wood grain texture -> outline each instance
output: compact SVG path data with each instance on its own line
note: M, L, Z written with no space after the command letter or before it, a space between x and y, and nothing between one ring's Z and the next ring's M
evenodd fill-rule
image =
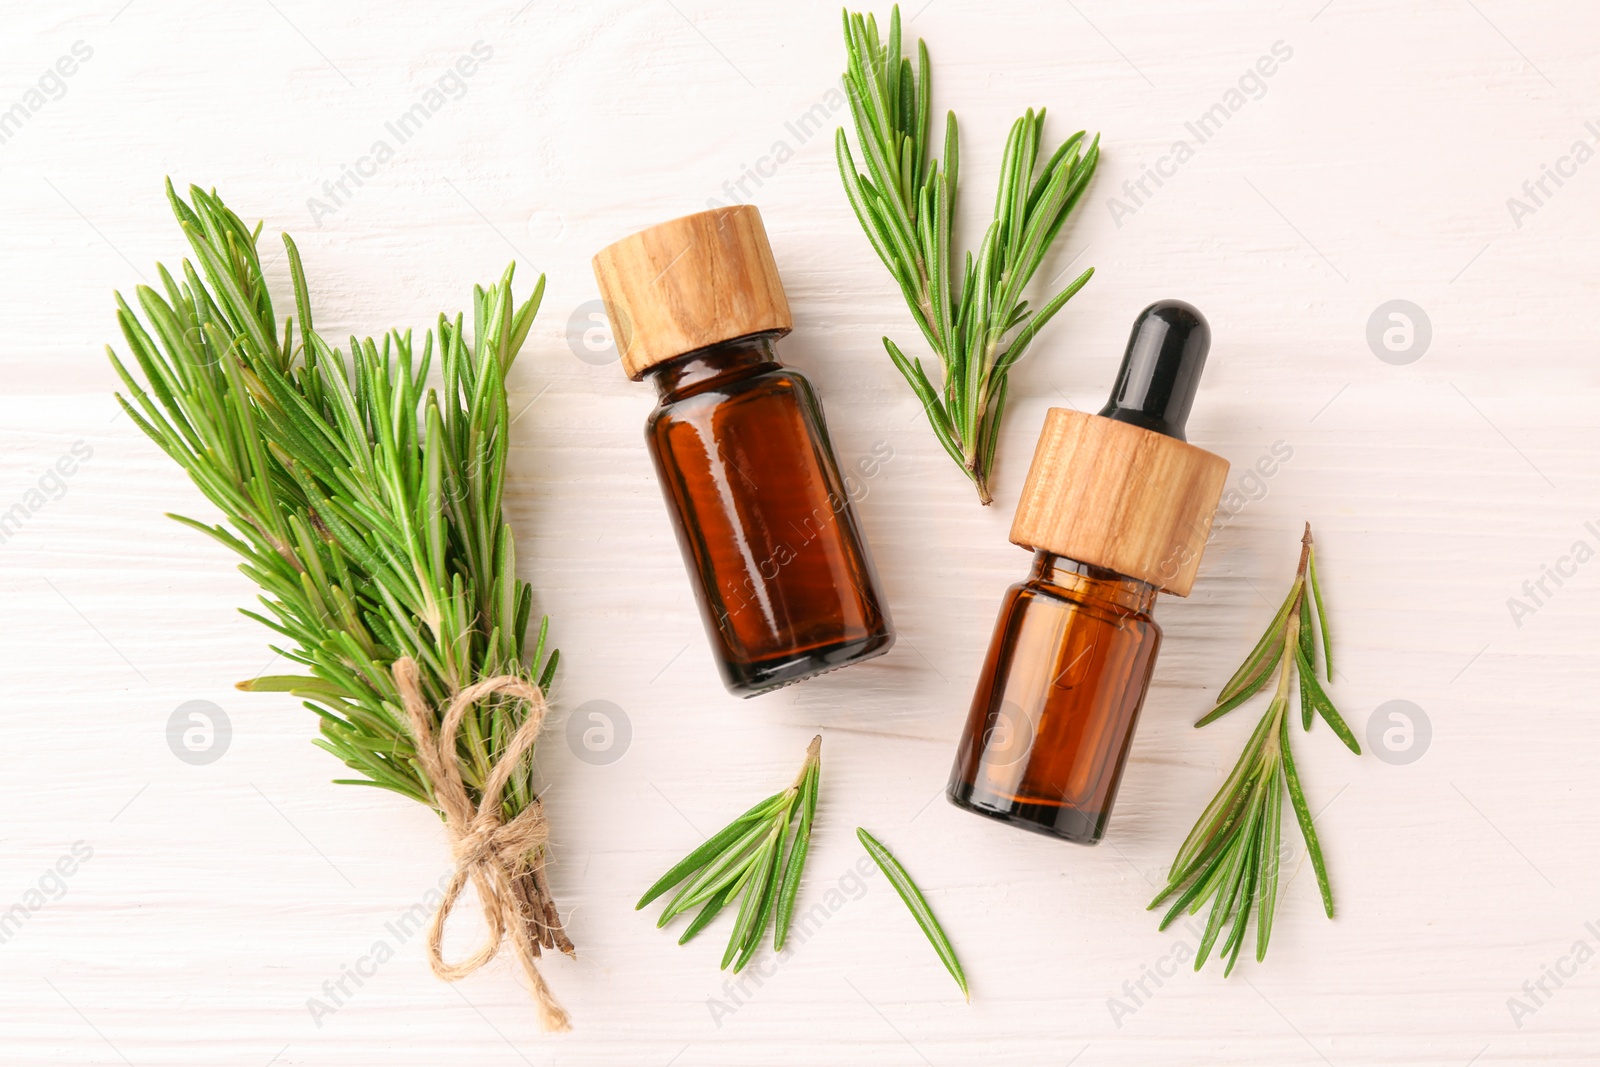
M794 323L759 210L747 204L696 213L661 223L607 246L594 256L594 271L625 373L636 382L653 366L693 351L756 333L789 333Z
M605 0L411 5L114 1L70 7L8 3L0 106L20 101L80 40L91 53L0 147L0 515L39 490L42 504L0 546L0 663L7 734L0 786L0 916L38 887L42 904L0 947L0 1059L9 1064L362 1065L1057 1067L1593 1064L1600 1038L1600 959L1545 978L1598 924L1600 629L1600 378L1590 309L1600 282L1600 160L1525 193L1600 123L1600 12L1570 0L1022 2L907 5L933 57L936 115L953 107L962 121L963 245L977 247L1009 125L1027 106L1048 105L1051 141L1082 127L1103 132L1101 171L1039 280L1098 271L1013 371L992 509L980 509L879 342L928 351L844 199L832 152L843 51L836 4ZM520 561L563 653L552 725L538 755L554 838L553 888L581 957L547 969L578 1030L551 1042L504 963L448 988L429 974L419 938L391 933L446 873L446 835L429 813L396 797L328 783L344 770L310 745L316 719L287 696L238 694L234 681L283 670L262 627L236 613L256 592L221 549L163 516L211 514L174 465L118 413L102 346L117 336L111 301L188 251L160 195L164 175L217 187L245 218L265 220L269 284L291 306L278 231L295 233L329 337L428 323L517 260L521 292L547 271L545 303L510 380L516 427L507 495ZM722 692L640 434L653 397L624 378L608 345L589 258L617 236L709 205L759 203L796 320L782 355L816 382L900 635L889 656L746 703ZM1134 313L1168 295L1203 309L1214 339L1189 438L1233 467L1192 596L1159 603L1163 647L1106 842L1087 850L1006 832L939 799L1003 590L1028 572L1006 531L1047 408L1097 409L1116 372ZM1313 522L1338 671L1330 691L1368 751L1353 757L1322 728L1294 738L1339 908L1328 922L1300 852L1291 858L1267 963L1193 975L1179 958L1194 940L1144 911L1179 843L1238 755L1257 707L1193 730L1292 580L1303 521ZM683 949L632 907L642 889L715 828L790 778L816 732L826 768L800 911L816 909L807 939L739 991L717 973L721 924ZM882 876L861 873L857 824L880 836L917 876L973 983L968 1008ZM1432 340L1412 364L1379 360L1366 335L1375 310L1398 297L1426 311ZM232 741L213 764L184 764L167 744L168 721L195 699L227 713ZM1413 763L1376 758L1393 699L1421 708L1433 732ZM1230 116L1201 143L1187 127L1220 103ZM341 978L350 992L331 1016L307 1008ZM94 850L70 875L48 875L79 840ZM447 943L468 952L481 931L466 921Z
M1043 550L1132 577L1178 596L1188 596L1198 572L1228 472L1227 460L1190 444L1135 426L1071 409L1050 408L1045 419L1011 527L1010 541L1031 550Z

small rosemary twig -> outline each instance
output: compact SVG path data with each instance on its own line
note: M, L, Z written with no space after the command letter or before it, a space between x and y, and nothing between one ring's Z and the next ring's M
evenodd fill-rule
M728 904L742 897L721 967L739 972L754 954L770 922L775 927L774 951L784 949L807 852L819 793L821 735L812 740L799 776L789 788L760 802L728 824L673 867L646 891L635 907L640 910L674 886L685 883L657 920L658 928L691 909L700 908L678 941L683 945L701 931Z
M931 69L926 45L918 40L916 72L902 52L899 9L892 9L887 43L880 41L875 17L844 13L848 63L845 82L866 174L859 172L843 128L835 135L838 165L851 205L875 251L898 283L912 315L943 367L943 389L936 391L918 359L908 359L888 336L882 340L893 362L917 394L940 444L975 484L981 504L990 504L989 480L1005 404L1008 370L1024 355L1040 329L1087 283L1094 270L1089 268L1034 311L1022 295L1088 185L1099 159L1098 136L1086 144L1083 130L1071 135L1038 167L1045 111L1031 109L1012 126L1004 153L994 215L976 255L968 251L962 272L952 269L952 237L958 180L958 133L954 112L946 113L942 162L930 156Z
M1219 692L1216 706L1194 725L1201 728L1238 707L1262 689L1277 668L1277 682L1271 702L1226 781L1195 824L1169 871L1168 884L1148 907L1153 909L1175 894L1179 894L1160 924L1163 930L1183 912L1197 913L1209 900L1211 909L1193 967L1200 969L1225 927L1229 929L1217 952L1226 959L1225 974L1230 973L1243 944L1252 912L1257 916L1256 960L1264 960L1276 908L1282 799L1287 792L1311 859L1326 914L1331 918L1335 909L1322 851L1292 755L1287 726L1291 693L1298 681L1303 728L1309 731L1314 715L1321 715L1344 744L1359 755L1359 744L1317 679L1313 604L1320 623L1324 660L1330 681L1332 672L1327 619L1317 578L1313 539L1307 522L1295 579L1285 600L1245 662Z

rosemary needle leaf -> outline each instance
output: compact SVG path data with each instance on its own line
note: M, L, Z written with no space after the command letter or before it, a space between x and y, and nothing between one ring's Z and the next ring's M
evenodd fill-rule
M1164 930L1177 918L1193 905L1209 882L1210 877L1226 859L1226 852L1218 851L1196 870L1181 880L1175 876L1145 910L1153 910L1188 880L1188 887L1170 907L1159 923L1158 930Z
M1277 664L1282 655L1282 643L1276 647L1270 660L1265 662L1264 667L1254 678L1230 697L1219 704L1194 724L1196 728L1205 726L1245 703L1263 687L1270 676L1271 669Z
M1235 890L1230 896L1230 904L1226 914L1232 918L1232 923L1218 950L1218 957L1226 960L1224 975L1230 973L1238 954L1237 947L1243 943L1246 925L1253 910L1251 905L1259 872L1258 866L1259 852L1253 848L1243 851L1240 879ZM1257 812L1259 817L1264 818L1265 797Z
M769 921L774 913L779 893L774 881L783 858L783 836L775 837L769 860L764 865L762 875L765 879L765 884L759 894L761 903L754 921L741 935L737 929L734 936L740 946L733 968L734 973L739 973L761 944ZM722 967L726 968L729 957L725 955ZM734 940L730 940L729 953L734 949ZM745 895L747 900L754 894L753 890Z
M1315 675L1315 638L1312 620L1310 598L1302 595L1299 604L1299 622L1297 632L1299 652L1311 667L1310 674Z
M816 809L820 772L820 761L810 769L802 795L801 820L794 830L777 899L774 938L774 951L782 951L786 942L804 864L808 852L811 829Z
M636 905L636 910L642 909L668 889L676 885L689 875L709 862L711 858L721 853L730 843L744 835L752 823L767 813L774 804L783 797L781 793L768 798L747 811L714 835L672 868L647 890Z
M1285 730L1280 738L1286 787L1310 857L1327 917L1332 918L1334 913L1333 899L1318 836L1315 830L1311 813L1293 761L1288 735Z
M1298 672L1298 682L1300 697L1302 728L1308 733L1311 729L1314 716L1315 699L1311 691L1311 683L1308 679L1308 670L1302 669Z
M1328 723L1342 742L1356 754L1360 754L1360 746L1349 727L1319 684L1313 669L1302 655L1299 659L1300 676L1302 683L1311 696L1312 702L1317 711Z
M1308 553L1308 573L1320 626L1323 648L1323 654L1328 680L1333 682L1333 669L1331 657L1331 643L1327 618L1317 574L1315 550L1313 546Z
M1244 826L1233 837L1233 847L1229 847L1227 860L1208 921L1195 958L1194 969L1199 970L1207 958L1226 920L1232 912L1237 892L1245 875L1251 850L1237 846L1252 839L1261 814L1261 799L1259 791L1253 788Z
M1290 592L1243 665L1220 691L1217 706L1195 724L1202 727L1236 708L1263 689L1267 678L1276 672L1277 682L1273 697L1225 782L1213 797L1178 850L1165 885L1148 907L1153 908L1173 899L1160 924L1163 930L1181 913L1211 907L1193 966L1200 970L1214 948L1228 975L1239 958L1252 919L1256 925L1256 959L1263 960L1270 941L1279 888L1283 795L1287 793L1313 866L1326 915L1333 917L1334 905L1325 862L1291 749L1289 717L1292 691L1299 688L1303 725L1308 729L1314 713L1321 716L1344 744L1359 755L1360 745L1316 677L1316 632L1313 628L1313 600L1327 660L1328 627L1315 577L1312 533L1306 524L1298 568Z
M1283 790L1284 768L1281 762L1276 769L1274 780L1269 786L1269 808L1266 814L1266 832L1262 838L1258 862L1263 873L1258 903L1256 960L1260 962L1264 959L1275 915L1281 841L1281 814Z
M928 380L919 360L910 362L889 338L884 337L883 342L893 362L912 387L921 401L937 440L946 451L958 464L963 462L960 447L954 439L949 421L937 398L934 388Z
M968 1001L970 996L966 978L952 946L922 894L905 869L888 849L863 828L857 827L857 836L869 854L890 881Z
M1277 717L1286 705L1286 700L1275 696L1224 784L1204 811L1191 832L1180 847L1174 866L1178 870L1188 870L1202 858L1219 848L1245 811L1255 770L1259 764L1259 755L1270 735Z
M749 878L733 932L720 966L725 969L745 946L757 918L765 914L772 871L781 841L782 826L774 826L770 832L766 842L755 856L749 869Z
M745 832L701 870L699 874L684 887L663 912L658 925L664 925L679 913L695 906L726 885L741 885L748 880L760 843L771 832L767 822L759 821L748 825Z
M1224 702L1240 691L1243 685L1256 676L1264 678L1276 664L1282 650L1284 623L1290 610L1294 605L1297 590L1292 589L1261 637L1239 669L1219 691L1218 704Z
M727 902L730 894L730 887L714 894L705 904L701 910L685 929L678 942L679 946L685 944L703 929L721 910Z
M1315 680L1315 641L1310 603L1310 598L1303 593L1299 598L1296 652L1303 730L1310 731L1317 696L1313 691Z

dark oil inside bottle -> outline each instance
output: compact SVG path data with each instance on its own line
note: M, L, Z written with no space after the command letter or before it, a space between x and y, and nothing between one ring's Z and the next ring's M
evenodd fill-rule
M830 445L820 405L807 378L777 362L771 335L751 335L688 354L649 371L662 401L647 423L646 435L680 543L725 684L733 692L747 697L884 653L894 642L889 619L851 502Z
M1157 587L1107 570L1039 551L1029 579L1007 590L947 789L948 798L958 807L1027 829L1084 844L1095 844L1105 831L1162 634L1150 615Z

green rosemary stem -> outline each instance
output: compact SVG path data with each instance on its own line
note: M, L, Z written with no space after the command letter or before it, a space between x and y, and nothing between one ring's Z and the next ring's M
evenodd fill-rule
M883 346L920 401L939 444L974 484L983 505L993 501L989 486L1006 399L1008 371L1026 354L1037 333L1094 274L1090 268L1035 309L1022 296L1088 185L1099 159L1098 135L1085 147L1083 131L1071 135L1040 166L1038 158L1046 112L1029 110L1012 125L1004 153L994 216L976 253L966 252L961 270L951 262L959 164L959 139L955 114L946 113L942 158L933 158L930 134L931 68L925 43L918 41L916 66L903 54L899 8L891 10L887 42L881 39L875 17L844 12L847 65L844 78L863 170L859 169L844 128L836 132L836 155L847 197L872 247L899 286L911 315L940 364L942 381L936 389L918 358L910 358L887 336Z
M1225 974L1232 972L1253 916L1257 931L1256 959L1264 960L1277 904L1282 801L1286 792L1311 860L1326 914L1332 919L1335 908L1324 859L1292 753L1287 725L1294 691L1298 688L1305 730L1319 714L1346 746L1359 755L1359 744L1315 677L1316 637L1313 614L1320 620L1324 657L1328 658L1328 623L1316 575L1314 547L1309 522L1305 527L1298 566L1289 594L1242 665L1219 692L1216 706L1195 724L1199 728L1217 720L1259 692L1276 669L1277 681L1269 706L1251 735L1236 765L1180 846L1164 888L1150 904L1151 909L1176 896L1161 922L1162 930L1185 911L1195 914L1209 902L1211 909L1193 965L1198 971L1220 939L1219 956L1226 958Z

